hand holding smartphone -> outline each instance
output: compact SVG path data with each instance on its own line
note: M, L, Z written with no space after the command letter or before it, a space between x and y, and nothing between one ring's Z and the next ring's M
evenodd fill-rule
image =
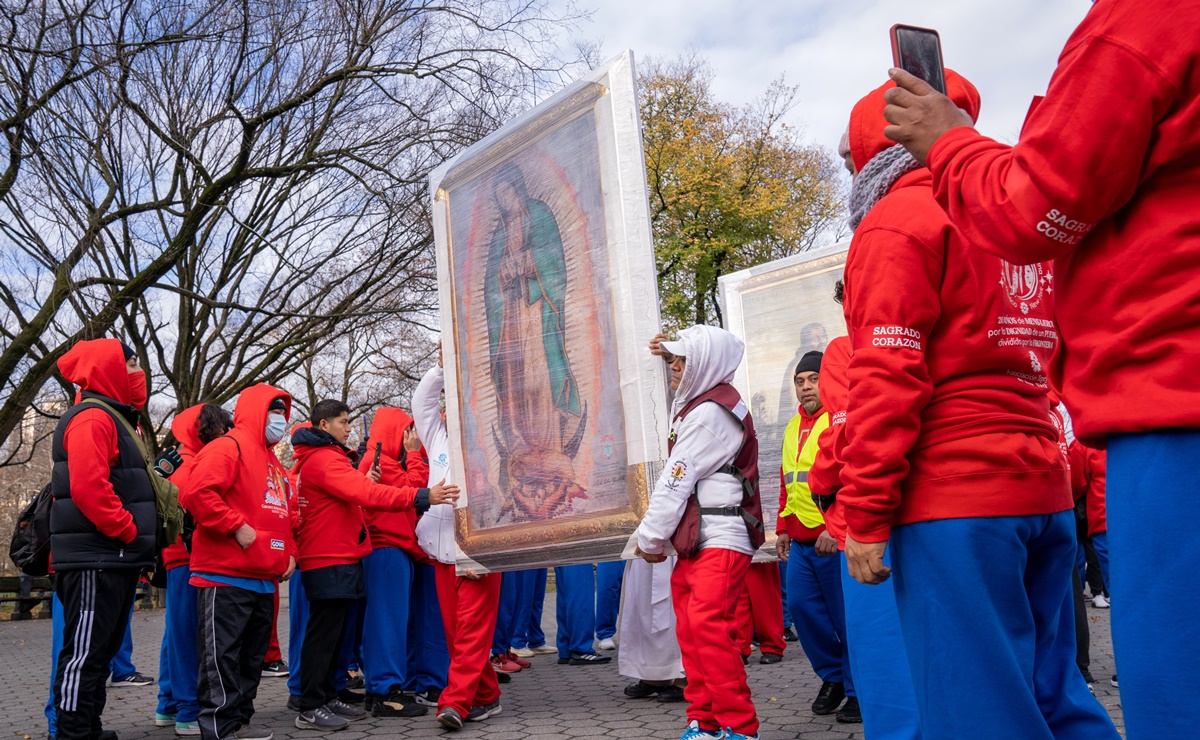
M942 94L946 94L944 67L939 35L935 30L899 24L895 24L890 30L894 67L902 69L920 78Z
M382 442L377 442L375 449L375 453L372 467L376 471L381 471Z

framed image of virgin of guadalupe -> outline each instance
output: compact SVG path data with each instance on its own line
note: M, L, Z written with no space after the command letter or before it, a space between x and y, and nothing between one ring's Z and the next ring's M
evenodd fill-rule
M760 487L768 538L755 557L755 561L776 560L774 523L779 509L779 478L785 429L799 409L792 376L802 356L810 351L824 351L830 340L847 334L842 308L834 299L834 285L842 278L849 242L843 242L784 258L719 277L719 295L726 328L746 342L746 354L733 383L750 406L759 440Z
M452 477L464 489L455 515L460 569L496 571L616 559L647 508L655 468L664 457L668 409L664 364L646 351L647 340L658 331L659 313L632 53L625 53L455 157L431 175Z

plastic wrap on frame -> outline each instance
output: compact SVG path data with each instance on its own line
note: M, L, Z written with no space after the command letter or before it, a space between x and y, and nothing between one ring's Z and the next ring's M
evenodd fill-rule
M755 562L776 561L774 529L779 507L779 471L782 460L782 443L785 429L798 409L792 378L797 361L809 350L823 351L831 339L847 334L842 309L833 299L835 283L842 278L849 241L778 260L719 278L720 302L727 329L746 341L746 354L733 383L749 404L759 438L760 487L768 538L755 557Z
M461 569L496 571L617 558L644 511L656 467L664 455L669 410L663 365L644 348L660 325L633 57L628 51L454 158L431 175L446 375L447 413L452 475L464 487L456 519Z

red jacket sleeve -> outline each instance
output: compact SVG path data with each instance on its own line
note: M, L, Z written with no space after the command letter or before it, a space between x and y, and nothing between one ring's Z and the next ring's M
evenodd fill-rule
M780 492L779 497L779 506L778 511L783 512L787 504L787 493L782 466L781 465L779 473ZM783 516L777 516L776 535L782 534L786 534L787 530Z
M1086 496L1089 484L1087 450L1079 442L1075 441L1070 444L1068 452L1073 499L1077 501Z
M433 485L438 481L429 481L430 467L425 454L422 450L408 452L406 460L407 468L407 480L409 485L419 489Z
M238 471L238 444L230 438L220 438L206 445L196 456L194 470L187 483L187 488L180 491L180 503L193 517L199 525L229 536L247 522L246 518L226 502L227 493L235 484Z
M350 463L349 459L334 450L327 460L313 460L305 465L302 475L313 480L311 484L330 495L371 510L398 511L414 507L418 488L408 486L398 487L374 483ZM399 464L385 458L382 462L381 469L394 464L399 471Z
M827 496L841 489L840 471L841 463L837 457L839 444L838 437L839 430L844 429L844 423L836 426L830 426L823 430L818 440L818 451L812 467L809 472L809 486L812 493L821 496Z
M1155 128L1173 103L1177 87L1149 57L1131 46L1127 27L1146 25L1144 18L1133 22L1124 15L1156 13L1139 3L1103 3L1094 7L1063 50L1044 99L1030 112L1016 147L998 143L967 127L953 129L940 138L929 153L928 162L934 178L935 196L968 241L1012 263L1026 264L1053 259L1072 250L1097 222L1111 215L1129 201L1139 183Z
M920 434L922 412L932 393L932 380L923 354L931 332L939 317L943 258L911 234L889 227L868 227L871 213L855 235L845 273L846 295L844 307L853 350L847 369L848 395L845 429L845 463L840 477L844 487L838 495L844 507L849 536L860 542L879 542L889 540L892 515L901 502L901 484L909 472L908 456ZM904 208L900 203L891 213Z
M87 519L103 534L129 544L136 538L137 527L131 514L123 506L110 481L111 466L119 456L115 423L105 411L98 408L81 411L72 418L64 432L63 443L67 455L71 499Z

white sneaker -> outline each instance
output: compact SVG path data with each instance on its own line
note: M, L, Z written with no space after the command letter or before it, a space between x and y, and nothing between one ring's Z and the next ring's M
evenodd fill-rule
M536 656L538 654L527 647L522 648L510 648L510 652L519 657L524 659L528 659Z
M1098 594L1093 597L1092 602L1092 606L1096 608L1105 609L1110 608L1110 601L1102 594Z
M617 646L612 638L606 638L599 641L599 649L608 651L609 650L615 650Z

